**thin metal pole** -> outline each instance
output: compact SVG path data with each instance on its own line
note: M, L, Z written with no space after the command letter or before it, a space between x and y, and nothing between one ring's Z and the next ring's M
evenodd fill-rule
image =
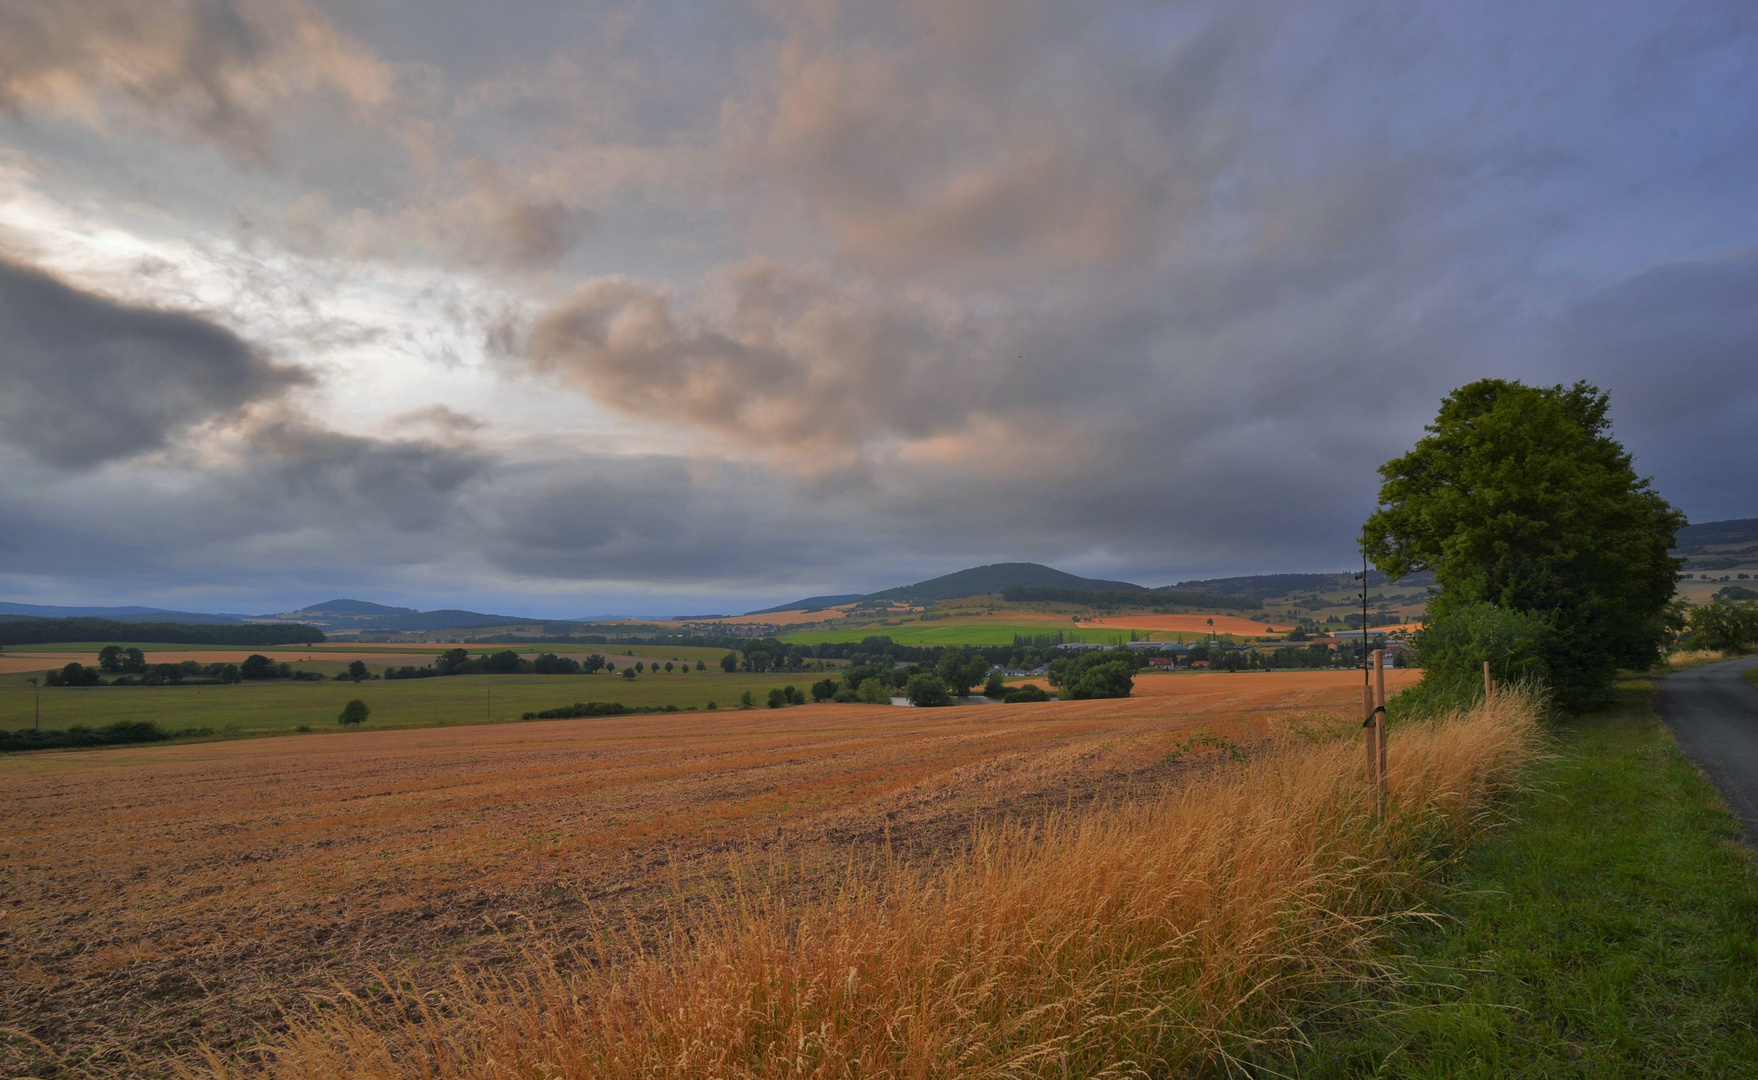
M1360 575L1361 589L1359 596L1362 606L1362 616L1360 625L1363 680L1362 697L1364 717L1364 741L1367 760L1367 777L1372 806L1379 806L1380 775L1381 764L1378 744L1377 717L1368 667L1367 632L1368 560L1364 536L1362 547L1363 569Z
M1387 720L1384 664L1385 650L1374 650L1373 657L1375 672L1375 728L1378 746L1377 793L1379 815L1382 821L1386 818L1389 798L1389 786L1387 760Z

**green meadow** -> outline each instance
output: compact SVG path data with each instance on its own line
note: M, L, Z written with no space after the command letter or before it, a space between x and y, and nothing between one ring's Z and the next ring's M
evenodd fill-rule
M140 687L31 687L22 673L0 676L0 730L32 727L40 700L42 728L63 729L79 724L95 727L123 721L153 721L163 729L211 728L218 734L264 734L296 731L302 724L316 730L334 729L343 704L358 696L372 709L366 728L416 727L515 720L522 714L586 701L619 702L626 706L704 708L711 699L723 708L737 708L741 693L750 689L760 704L771 688L792 684L804 691L823 673L727 674L717 670L640 676L632 680L616 675L471 675L390 681L276 680L231 685ZM311 670L337 672L345 666L338 661L301 665Z
M899 644L926 645L1011 645L1017 636L1032 637L1061 632L1065 641L1119 644L1132 640L1128 629L1069 626L1040 623L1012 623L988 621L961 621L949 619L905 622L895 625L872 624L842 629L819 630L780 635L778 640L793 644L812 644L857 642L868 636L884 636ZM1206 635L1190 632L1181 633L1136 631L1137 638L1171 641L1179 639L1195 640Z

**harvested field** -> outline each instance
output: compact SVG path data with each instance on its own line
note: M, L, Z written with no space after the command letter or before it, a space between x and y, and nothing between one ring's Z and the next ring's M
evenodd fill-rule
M1037 816L1052 807L1175 783L1190 765L1167 755L1200 729L1245 746L1316 712L1352 710L1359 672L1143 676L1132 699L927 710L831 706L349 734L22 756L0 761L0 793L10 826L0 844L0 930L6 941L0 1023L29 1037L6 1036L0 1064L6 1073L166 1074L174 1058L191 1063L197 1039L233 1053L312 995L371 990L378 970L402 973L416 985L438 984L451 964L496 968L532 939L565 944L588 934L596 913L624 912L653 922L725 870L732 852L786 859L805 883L884 842L931 857L965 836L980 817ZM1393 671L1394 688L1413 675Z

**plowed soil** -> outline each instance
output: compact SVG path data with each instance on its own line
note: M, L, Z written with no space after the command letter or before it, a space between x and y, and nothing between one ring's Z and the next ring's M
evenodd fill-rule
M206 1042L224 1057L244 1051L258 1032L342 989L369 993L381 971L419 984L439 982L453 965L507 964L530 933L552 942L578 940L602 919L654 920L699 895L736 857L792 866L801 886L884 844L925 859L949 851L977 820L1174 784L1192 762L1167 755L1203 728L1246 748L1295 718L1352 711L1359 701L1360 672L1143 675L1132 699L930 710L840 705L258 739L238 742L22 755L0 760L0 800L9 824L0 843L0 1029L0 1071L8 1075L164 1075Z

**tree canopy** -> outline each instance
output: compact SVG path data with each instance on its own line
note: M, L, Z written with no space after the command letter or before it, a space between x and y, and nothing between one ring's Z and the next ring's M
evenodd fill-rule
M1435 420L1410 452L1383 465L1379 507L1364 524L1364 546L1373 563L1394 579L1419 570L1432 570L1440 593L1429 606L1425 634L1431 647L1464 639L1448 620L1491 625L1480 604L1527 616L1515 637L1529 640L1562 704L1579 708L1605 696L1619 667L1646 667L1656 661L1680 562L1668 553L1685 518L1636 474L1630 454L1611 435L1608 397L1586 382L1543 388L1488 378L1459 388L1445 398Z

